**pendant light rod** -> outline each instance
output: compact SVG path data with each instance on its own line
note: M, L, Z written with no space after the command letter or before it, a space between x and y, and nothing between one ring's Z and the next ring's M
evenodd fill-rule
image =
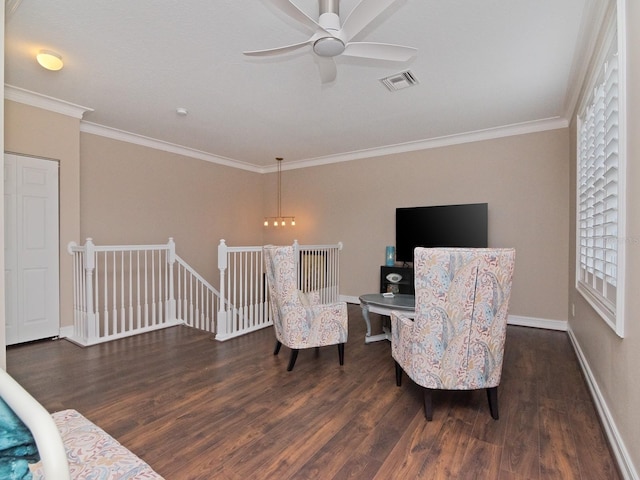
M276 157L277 163L277 217L265 217L264 222L265 228L271 224L275 227L280 226L286 226L287 220L291 226L295 226L295 216L282 216L281 203L282 198L281 189L282 185L281 180L282 171L281 167L282 157Z
M277 207L278 217L281 217L281 163L283 159L282 157L276 157L278 170L277 185L278 196L277 199Z

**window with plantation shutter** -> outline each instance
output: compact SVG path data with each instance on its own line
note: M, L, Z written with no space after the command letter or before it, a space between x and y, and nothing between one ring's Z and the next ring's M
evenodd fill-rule
M623 201L621 170L622 162L620 145L621 117L620 112L621 98L620 65L616 35L612 35L593 82L591 91L578 117L577 152L577 273L577 288L615 331L622 337L621 308L619 312L623 245L620 240L622 236Z

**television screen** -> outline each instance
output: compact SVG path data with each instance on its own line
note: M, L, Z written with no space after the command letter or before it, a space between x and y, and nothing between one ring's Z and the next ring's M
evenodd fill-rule
M488 244L488 203L483 203L473 204L396 208L396 261L403 262L413 262L413 252L415 247L465 247L486 248Z

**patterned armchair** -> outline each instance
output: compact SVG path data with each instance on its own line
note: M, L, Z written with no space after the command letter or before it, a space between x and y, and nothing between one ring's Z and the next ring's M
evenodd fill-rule
M297 265L296 252L292 246L281 247L265 246L263 252L276 340L274 355L278 354L282 344L292 349L287 371L291 371L295 364L299 349L338 344L339 364L344 365L344 347L348 334L347 309L345 301L332 304L320 304L318 292L302 293L297 287Z
M403 369L415 383L423 387L425 415L428 421L432 419L431 390L460 390L487 389L490 411L493 418L498 419L497 389L501 377L508 308L515 260L515 249L415 248L414 265L416 304L415 321L397 312L392 312L392 353L396 367L396 383L400 387Z

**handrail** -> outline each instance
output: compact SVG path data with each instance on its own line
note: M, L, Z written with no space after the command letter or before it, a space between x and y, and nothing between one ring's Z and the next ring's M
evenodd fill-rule
M178 262L186 268L188 268L193 276L200 282L204 284L207 288L208 289L215 292L219 294L219 292L205 279L198 273L189 266L187 262L186 262L180 257L176 254L175 258Z

